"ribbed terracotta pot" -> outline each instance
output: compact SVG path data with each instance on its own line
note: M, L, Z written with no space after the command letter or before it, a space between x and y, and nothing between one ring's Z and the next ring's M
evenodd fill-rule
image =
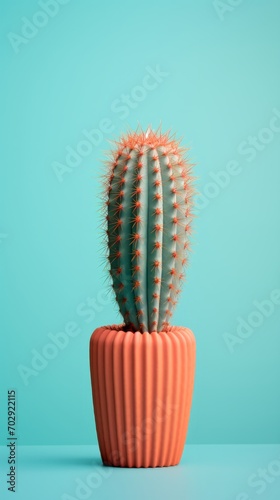
M141 333L122 330L123 325L97 328L92 334L90 342L90 364L94 410L98 440L103 463L107 465L126 467L159 467L177 465L181 458L186 438L192 398L195 367L195 338L191 330L181 327L172 327L166 332Z

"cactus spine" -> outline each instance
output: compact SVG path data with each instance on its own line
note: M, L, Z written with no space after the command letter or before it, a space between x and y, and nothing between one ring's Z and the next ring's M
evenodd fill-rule
M130 133L122 138L117 144L117 148L109 162L109 172L106 176L106 238L108 245L108 257L113 289L126 326L133 331L148 332L164 330L168 328L173 309L177 301L184 274L184 267L187 261L185 253L189 246L190 225L192 217L192 185L191 166L183 156L183 151L176 140L171 139L169 135L147 130L148 132Z

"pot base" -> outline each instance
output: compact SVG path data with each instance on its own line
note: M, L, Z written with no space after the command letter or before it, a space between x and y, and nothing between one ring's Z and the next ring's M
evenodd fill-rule
M122 331L123 325L110 327L100 327L93 332L90 342L90 363L93 401L97 434L102 460L105 465L124 467L160 467L177 465L181 458L186 438L192 398L195 367L195 339L191 330L181 327L171 327L165 332L139 333L141 332Z

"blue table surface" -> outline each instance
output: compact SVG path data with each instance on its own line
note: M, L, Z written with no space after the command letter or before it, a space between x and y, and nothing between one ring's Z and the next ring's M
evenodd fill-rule
M151 499L186 500L267 500L280 500L280 445L186 445L181 463L174 467L147 469L132 469L108 467L102 466L98 446L17 446L17 489L14 495L7 490L8 450L4 445L0 449L0 499L17 498L21 500L77 500L98 499L147 500Z

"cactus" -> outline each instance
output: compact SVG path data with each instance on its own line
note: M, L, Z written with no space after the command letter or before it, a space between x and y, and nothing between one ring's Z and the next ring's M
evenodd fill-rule
M148 129L146 133L142 131L128 134L120 139L116 144L116 149L108 161L109 171L106 175L106 241L108 245L108 258L113 290L127 329L143 332L163 331L168 329L173 309L177 301L184 275L184 268L187 262L186 252L189 248L189 239L192 216L192 184L191 165L184 157L184 150L180 147L179 142L170 137L168 133L154 132Z

